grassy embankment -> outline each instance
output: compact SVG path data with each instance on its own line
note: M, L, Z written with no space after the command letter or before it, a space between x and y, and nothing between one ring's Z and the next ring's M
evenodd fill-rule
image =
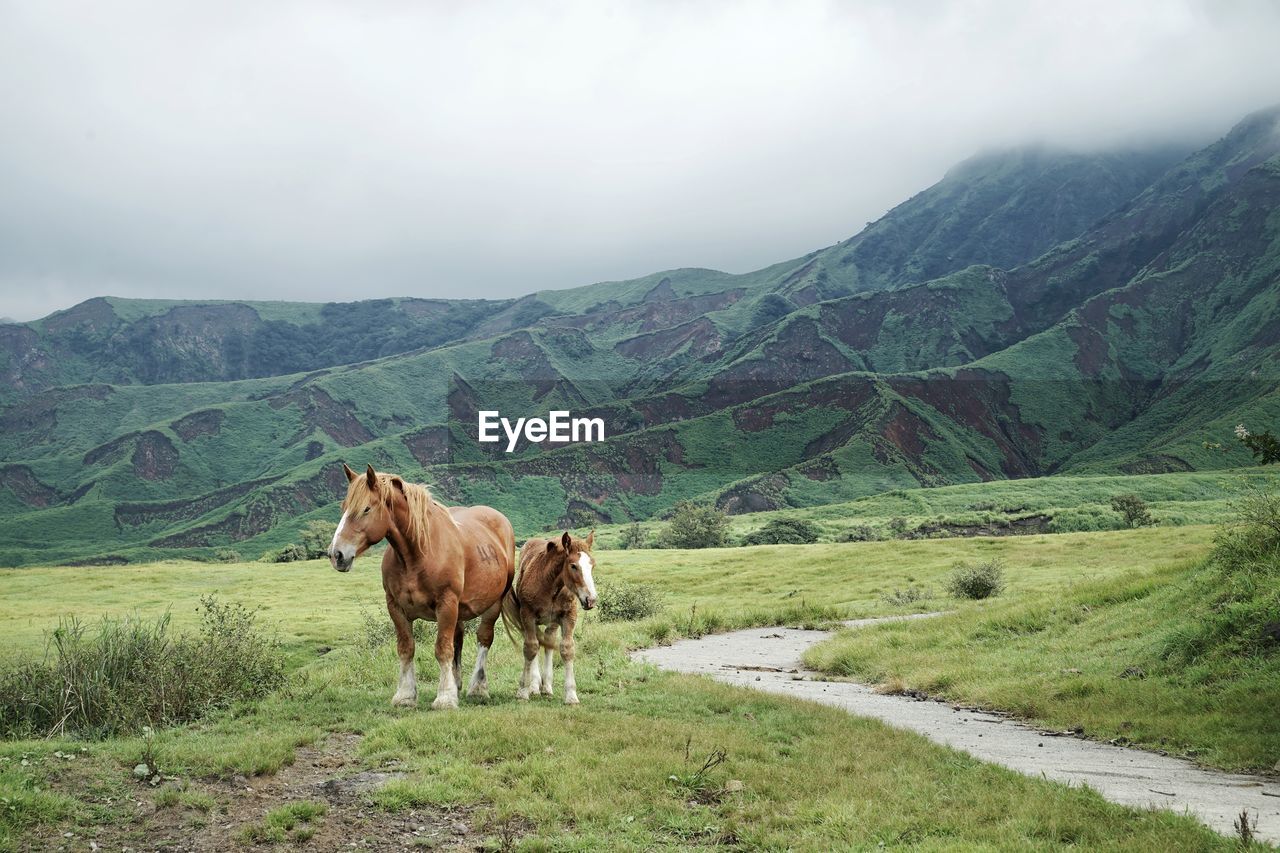
M626 649L682 634L771 621L798 622L899 611L883 602L883 594L911 584L939 587L954 561L1000 555L1012 566L1009 598L1061 596L1082 583L1166 577L1169 564L1191 560L1207 548L1209 529L1188 527L1059 536L728 549L700 552L602 552L600 577L651 583L666 593L665 612L642 622L603 624L588 618L580 631L579 691L584 705L567 709L557 701L515 702L516 653L500 644L492 659L493 699L449 714L428 712L435 666L420 655L421 706L416 712L389 708L395 668L393 650L385 641L366 647L363 615L381 600L376 569L367 562L345 577L316 562L281 566L173 564L105 569L30 569L5 572L0 627L14 654L31 654L60 613L156 615L170 608L177 626L192 625L202 593L259 604L285 640L293 668L288 686L258 703L155 734L154 749L161 770L195 782L215 774L270 773L289 763L297 745L319 742L330 732L360 732L359 764L371 767L396 758L409 773L372 795L383 810L473 807L482 826L518 826L532 848L684 846L715 843L808 849L912 842L934 847L1208 849L1228 844L1185 817L1113 807L1091 792L1018 776L893 729L834 711L683 677L656 673L626 661ZM207 822L208 796L139 785L128 774L145 748L138 737L101 741L7 742L0 746L0 846L16 844L24 832L74 831L142 842L158 802L200 801L189 817L193 827ZM702 781L694 778L703 757L721 746L729 759ZM722 785L731 778L743 782L743 791L725 794Z

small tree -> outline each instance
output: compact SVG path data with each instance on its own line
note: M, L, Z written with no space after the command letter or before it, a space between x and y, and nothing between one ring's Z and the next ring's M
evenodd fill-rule
M1264 465L1280 462L1280 441L1269 430L1258 433L1250 433L1242 424L1235 427L1235 435L1252 453L1257 464Z
M625 528L622 533L620 543L622 549L637 549L645 547L645 534L640 524L636 522Z
M817 526L807 520L795 518L778 518L770 521L762 528L744 537L742 541L744 545L779 544L808 544L817 542L821 531Z
M727 542L728 516L713 505L702 505L689 501L682 501L675 505L671 519L660 535L660 545L665 548L695 549L724 546Z
M306 525L301 532L301 547L305 553L304 559L319 559L328 555L328 547L333 535L333 527L330 523L318 520L313 520Z
M1156 522L1151 515L1145 502L1134 493L1113 496L1110 502L1111 508L1122 516L1126 526L1130 528L1152 525Z

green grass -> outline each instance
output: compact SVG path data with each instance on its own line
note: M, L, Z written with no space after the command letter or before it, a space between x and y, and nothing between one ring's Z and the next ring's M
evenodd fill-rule
M961 704L1006 710L1053 730L1076 730L1094 738L1125 742L1182 755L1219 769L1271 771L1280 757L1280 655L1252 643L1219 655L1205 642L1219 604L1223 583L1203 561L1171 559L1111 576L1084 572L1065 586L1036 588L1026 580L1035 568L1010 555L1007 592L977 603L947 599L930 603L954 612L926 622L841 632L808 652L806 662L818 670L886 685L888 690L917 689ZM1258 639L1255 625L1246 640Z
M265 843L274 844L290 840L297 842L304 842L312 836L314 830L310 823L325 814L326 808L325 804L306 801L298 801L285 804L269 811L261 822L246 826L240 838L246 843L253 844Z
M277 625L294 661L289 684L266 699L154 736L155 759L162 773L188 779L214 774L275 772L291 762L295 747L347 730L363 734L358 761L373 767L388 759L402 760L409 775L375 792L376 806L393 811L430 805L478 807L482 827L513 820L529 829L529 849L645 848L734 843L749 847L819 849L912 843L931 848L1225 849L1229 844L1185 817L1108 805L1092 791L1022 777L885 726L826 709L630 664L625 650L663 638L748 624L821 622L831 617L904 611L882 600L886 593L909 582L938 588L955 560L999 555L1012 566L1010 596L1059 596L1085 576L1104 580L1158 574L1165 557L1189 559L1204 552L1211 531L1189 527L1007 539L740 548L694 552L600 551L598 575L660 588L667 609L639 623L600 623L590 614L579 627L578 707L514 700L518 655L500 637L491 659L491 700L448 714L427 712L436 670L428 655L419 655L420 708L407 712L389 707L396 666L391 644L361 649L362 613L381 604L376 566L366 557L350 575L339 575L320 562L277 566L174 563L112 569L28 569L5 571L0 631L20 654L34 653L59 614L172 614L175 627L194 626L198 596L215 590L227 598L264 606L264 619ZM82 744L40 741L0 743L0 796L15 807L0 813L0 849L14 845L24 827L59 825L84 828L136 819L133 797L117 796L110 808L78 788L60 785L55 751L76 751ZM180 793L142 791L128 776L145 749L140 737L91 742L79 765L95 779L94 791L123 789L200 809ZM304 836L311 823L287 828L284 813L245 830L264 840ZM717 747L729 758L694 787L683 783ZM729 779L743 782L742 791L725 792Z
M840 541L852 532L869 533L876 538L892 538L895 518L911 532L924 525L972 525L994 523L1047 514L1051 532L1079 532L1123 529L1121 517L1109 507L1112 495L1134 493L1147 502L1159 525L1201 525L1221 522L1231 517L1230 503L1245 482L1260 483L1272 476L1265 471L1246 469L1142 475L1063 475L1029 479L960 484L930 488L890 489L855 500L816 506L730 516L730 538L736 542L777 518L799 518L816 524L826 541ZM616 546L629 524L599 526L596 538L603 543ZM664 522L650 520L640 525L648 540L655 539Z

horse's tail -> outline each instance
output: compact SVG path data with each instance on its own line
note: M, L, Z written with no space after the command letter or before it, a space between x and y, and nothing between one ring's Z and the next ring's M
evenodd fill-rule
M521 613L521 606L516 596L515 590L512 585L504 593L501 604L501 615L505 632L512 643L518 649L523 649L523 633Z

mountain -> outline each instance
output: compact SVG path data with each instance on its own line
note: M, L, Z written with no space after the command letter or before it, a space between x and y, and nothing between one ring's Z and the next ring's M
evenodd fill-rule
M509 512L519 531L658 516L682 498L713 500L733 512L829 503L894 488L1082 471L1148 472L1242 464L1241 450L1205 450L1239 421L1267 424L1280 414L1280 348L1279 109L1249 116L1219 141L1190 155L1170 149L1082 154L1041 148L980 155L839 245L744 275L692 269L490 302L406 299L340 304L146 302L101 298L29 324L0 326L0 369L9 381L0 414L0 562L117 561L236 548L249 557L288 541L310 518L330 519L343 486L342 460L422 477L449 501L491 503ZM518 416L565 408L606 421L607 441L504 453L474 439L479 406Z

